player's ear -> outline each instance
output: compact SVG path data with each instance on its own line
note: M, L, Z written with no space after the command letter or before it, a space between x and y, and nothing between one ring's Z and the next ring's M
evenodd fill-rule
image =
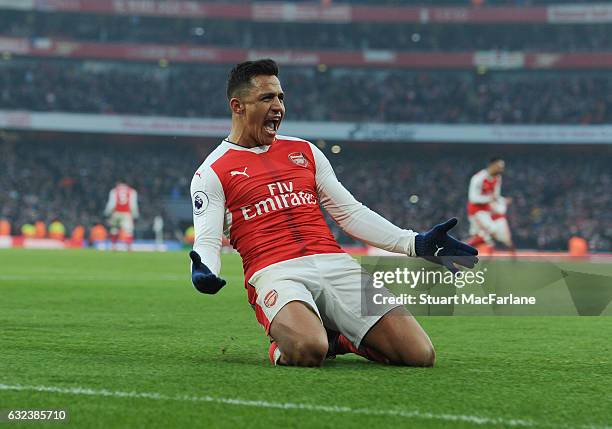
M239 115L243 113L244 111L244 106L242 102L236 97L234 97L230 99L229 103L232 113Z

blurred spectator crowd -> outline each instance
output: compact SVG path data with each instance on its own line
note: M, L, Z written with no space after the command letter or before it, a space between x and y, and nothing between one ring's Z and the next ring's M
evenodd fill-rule
M605 72L558 73L548 72L504 72L479 74L472 72L423 72L388 70L368 70L282 67L280 77L286 97L287 119L298 120L439 123L542 124L599 124L612 122L612 74ZM166 68L141 64L119 64L95 62L11 60L0 63L0 109L10 110L57 111L85 113L108 113L194 117L227 117L229 113L225 93L228 66L174 65Z
M0 16L0 35L13 37L34 38L47 37L68 40L125 43L140 43L183 44L256 49L349 50L378 49L404 51L450 52L484 50L510 50L544 52L605 51L612 49L612 24L564 24L548 25L528 23L511 25L477 24L359 23L344 24L320 23L278 23L243 21L213 20L135 16L4 11Z
M425 5L436 6L438 5L449 6L535 6L549 4L573 4L596 3L601 3L601 0L416 0L320 0L265 0L268 1L282 3L319 3L325 5L342 5L346 4L359 5L374 5L381 4L391 6L412 6ZM202 2L212 2L225 3L229 0L195 0ZM254 3L258 0L235 0L240 3Z
M333 0L333 4L358 4L362 5L383 4L391 6L413 6L417 5L442 6L526 6L538 6L550 4L577 4L602 3L598 0L416 0L382 0L378 1L372 0ZM311 2L314 0L289 0L289 3L296 2ZM283 2L283 0L271 0ZM245 0L243 1L251 2L251 0ZM325 3L327 0L321 0Z
M183 232L185 223L173 217L168 205L189 203L189 184L193 173L215 144L143 143L89 142L84 138L78 142L60 144L52 142L0 142L0 157L4 166L0 171L0 219L9 219L15 235L21 225L41 220L47 223L58 217L69 230L80 224L88 229L104 220L102 213L110 190L118 179L123 179L138 189L141 217L137 222L136 238L151 238L153 218L157 215L164 217L167 239ZM604 148L575 148L554 150L550 147L511 148L502 153L507 162L507 172L503 180L503 195L514 198L507 215L518 248L565 250L570 237L576 235L587 239L591 250L612 251L612 173L609 167L612 163L612 154ZM330 153L328 145L319 142L330 159L340 180L362 202L401 227L422 230L455 215L461 220L456 232L459 237L468 238L468 225L465 210L469 178L486 164L488 147L402 144L382 144L344 143L339 154ZM341 234L336 224L330 223L334 233L344 244L352 240Z
M612 74L606 71L555 72L551 71L421 71L319 67L281 67L280 77L286 97L287 120L304 121L519 124L612 124ZM387 50L429 52L496 50L554 52L610 51L612 47L612 24L569 25L523 24L502 25L386 23L323 24L319 23L283 23L0 10L0 37L41 38L120 43L151 43L282 50ZM154 216L164 217L167 238L181 235L186 225L168 207L188 203L190 176L211 149L211 144L120 142L115 135L105 139L84 135L59 144L50 137L12 141L0 137L0 220L8 219L15 235L23 224L60 219L70 231L78 225L88 228L105 221L102 214L109 191L120 178L139 191L141 218L137 221L136 238L150 238ZM0 58L0 110L9 110L229 118L225 89L229 66L171 64L16 58L4 52ZM506 157L508 168L502 193L515 199L508 216L518 248L564 250L570 237L576 235L587 239L591 249L612 251L612 172L612 155L606 147L582 150L524 146L496 154ZM456 215L461 221L456 234L467 239L468 226L465 209L469 176L484 166L483 147L420 145L346 143L339 154L328 153L341 181L364 203L400 226L420 230ZM595 0L359 0L343 1L281 0L290 3L414 6L541 6L550 4L599 3ZM335 224L329 223L340 241L348 242Z
M140 218L136 223L136 237L141 238L151 238L153 218L158 215L166 218L166 230L169 237L173 237L178 224L174 224L165 211L164 199L190 198L188 188L192 173L201 162L192 146L183 151L176 147L152 144L141 146L132 144L88 142L86 137L79 142L66 144L40 143L18 143L0 142L0 157L3 166L0 170L0 217L10 220L13 234L19 234L20 227L27 223L32 224L41 219L47 226L55 218L60 219L69 231L79 225L89 228L99 223L106 224L103 212L110 192L118 180L123 180L138 189Z
M592 250L612 250L612 195L609 191L612 181L612 154L606 147L593 150L573 148L569 150L553 146L522 148L507 148L502 152L480 145L468 149L464 146L435 145L435 149L429 150L423 145L400 145L383 146L374 151L371 146L356 154L346 148L350 154L333 162L339 178L348 189L362 202L402 227L422 231L451 217L458 217L460 221L455 234L467 239L469 227L466 213L467 189L470 177L485 166L488 156L500 154L506 161L506 173L503 177L502 195L514 198L508 212L508 219L516 245L521 248L559 250L567 249L568 238L575 235L586 238Z

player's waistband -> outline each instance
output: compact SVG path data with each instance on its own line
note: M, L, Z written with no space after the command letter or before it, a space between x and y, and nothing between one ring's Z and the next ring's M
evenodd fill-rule
M289 257L279 260L265 264L263 263L259 265L251 267L245 267L245 287L249 293L249 302L253 305L250 289L252 289L250 282L251 279L264 270L269 269L275 266L283 263L289 261L294 261L300 259L312 258L317 256L347 254L347 253L339 247L336 252L332 250L323 252L315 252L304 254L297 255L293 257Z
M489 203L483 204L479 204L469 203L468 201L467 207L467 211L469 215L472 215L480 211L491 211L491 208Z

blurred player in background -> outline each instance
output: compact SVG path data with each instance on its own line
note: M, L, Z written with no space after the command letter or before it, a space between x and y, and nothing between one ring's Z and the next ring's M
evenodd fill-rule
M278 135L277 131L285 115L284 98L276 63L270 59L238 64L231 72L228 80L227 95L232 116L232 131L207 158L195 173L191 185L195 233L194 249L190 254L192 261L192 281L198 292L216 294L226 283L219 276L221 265L220 253L224 224L230 235L230 241L242 257L249 300L259 321L271 339L269 354L272 364L304 366L320 366L325 358L347 353L355 353L374 361L399 365L432 366L436 356L430 339L416 320L399 304L382 304L377 315L363 315L361 299L363 270L357 262L345 253L333 237L321 211L319 203L348 234L376 247L410 256L421 256L458 272L455 263L472 268L477 261L476 250L447 234L458 221L454 218L422 234L399 228L361 204L338 181L327 158L315 145L302 139Z
M501 196L502 175L505 169L505 161L497 156L489 160L487 168L481 170L472 176L469 186L467 210L470 224L470 237L468 241L469 245L486 247L489 251L493 250L495 241L501 242L514 253L514 248L509 227L506 216L507 209L512 199Z
M152 227L154 234L156 246L157 249L160 250L163 248L164 240L164 221L162 215L156 215L153 220L153 223Z
M110 191L104 214L109 217L109 229L113 251L115 250L120 237L126 243L128 250L132 249L134 226L134 221L139 215L137 191L122 181L118 181L115 187Z

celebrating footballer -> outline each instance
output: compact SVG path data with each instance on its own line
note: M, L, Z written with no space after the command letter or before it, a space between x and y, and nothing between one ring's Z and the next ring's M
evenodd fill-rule
M275 61L267 59L238 64L231 70L227 85L227 95L232 118L231 132L197 169L190 186L194 213L195 241L192 253L192 281L198 292L215 295L226 283L219 277L221 266L220 250L224 232L229 235L230 242L242 257L248 300L270 340L269 356L273 365L321 366L327 358L348 353L355 353L371 360L387 364L415 366L433 366L435 359L434 348L427 334L405 308L399 305L387 305L379 316L361 314L362 267L338 245L324 219L321 206L347 234L372 246L413 257L421 257L443 265L455 273L458 265L472 268L477 261L477 250L447 234L458 221L453 218L422 234L396 226L358 202L338 180L326 156L313 144L300 138L279 135L278 131L285 116L284 96Z

